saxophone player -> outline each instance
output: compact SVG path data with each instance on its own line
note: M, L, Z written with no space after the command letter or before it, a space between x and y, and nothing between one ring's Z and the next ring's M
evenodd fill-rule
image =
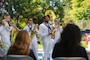
M44 16L43 19L43 24L42 22L39 26L39 30L38 34L42 37L42 41L43 49L44 53L43 60L48 60L49 53L51 55L51 51L52 47L51 49L52 41L51 35L52 35L51 31L51 27L49 22L50 18L50 16L48 15L46 16ZM50 56L50 57L51 57L52 56Z
M30 47L28 47L33 50L35 57L36 57L36 60L38 60L38 43L37 43L37 37L36 37L36 34L33 33L37 31L37 28L33 22L33 18L30 17L30 18L27 19L27 25L24 27L24 30L26 30L29 34L30 35L30 38L32 38L30 39L31 41ZM31 37L31 34L33 35L33 37ZM32 39L32 40L31 39Z
M60 27L59 20L58 19L54 19L54 24L52 26L54 27L55 33L55 38L53 40L53 48L54 46L58 41L61 37L61 32L64 30Z

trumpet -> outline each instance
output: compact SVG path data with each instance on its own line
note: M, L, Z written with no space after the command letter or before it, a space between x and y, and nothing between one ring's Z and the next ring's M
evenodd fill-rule
M10 26L5 26L5 25L4 21L0 21L0 26L4 26L8 28L10 28L11 25L12 27L17 29L19 31L21 30L15 25L17 24L10 24Z
M30 35L30 39L31 41L36 33L37 35L37 31L36 30L38 26L38 24L35 24L34 28L31 33Z
M16 26L14 26L18 31L22 30L20 29Z

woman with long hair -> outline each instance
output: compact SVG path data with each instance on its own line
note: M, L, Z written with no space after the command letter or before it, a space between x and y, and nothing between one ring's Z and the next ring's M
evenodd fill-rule
M68 25L64 28L62 33L61 34L61 40L57 43L55 44L52 56L53 58L60 57L83 57L87 59L88 60L87 54L85 48L80 45L81 39L81 35L82 37L81 32L78 26L74 24L66 24Z
M24 30L20 30L22 31L19 31L15 39L15 42L11 45L10 49L9 49L7 54L10 55L30 55L31 57L33 56L36 57L33 55L29 53L32 53L30 49L29 50L30 42L30 38L28 32Z

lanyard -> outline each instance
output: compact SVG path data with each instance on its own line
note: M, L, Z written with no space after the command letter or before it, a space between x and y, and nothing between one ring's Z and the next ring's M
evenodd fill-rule
M32 32L32 26L31 24L31 28L28 24L29 32Z
M46 27L48 27L48 32L52 30L51 29L50 25L47 25L45 24Z

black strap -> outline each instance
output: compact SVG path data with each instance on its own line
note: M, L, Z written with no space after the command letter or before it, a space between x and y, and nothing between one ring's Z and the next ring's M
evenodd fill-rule
M32 32L32 25L31 28L28 24L29 30L29 32Z
M46 27L48 27L48 32L51 31L51 27L50 26L45 24Z

